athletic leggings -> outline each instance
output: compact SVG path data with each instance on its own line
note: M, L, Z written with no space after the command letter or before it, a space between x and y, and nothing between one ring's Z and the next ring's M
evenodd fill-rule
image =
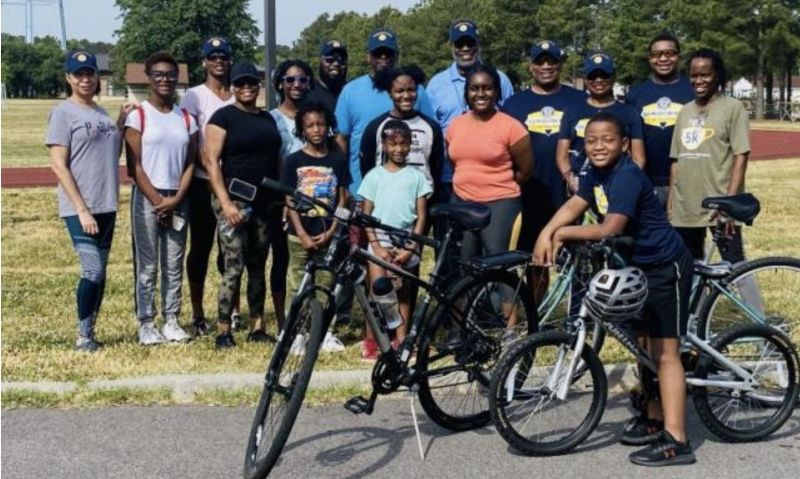
M207 274L210 253L213 246L217 222L211 206L211 193L208 179L194 177L188 190L189 210L189 247L186 262L187 279L191 287L199 284L202 290ZM218 255L218 266L221 266L220 255Z
M283 213L284 207L282 203L272 205L269 212L269 248L272 252L272 260L270 272L270 289L273 294L280 293L286 293L288 269L289 269L289 250L287 234L283 226Z
M521 204L519 198L511 198L482 203L491 209L491 219L490 224L478 233L465 232L462 242L461 254L462 258L469 258L486 254L493 254L508 251L516 246L510 244L515 223L520 220ZM453 203L461 203L466 202L453 194Z
M84 234L78 215L65 217L64 220L74 248L78 255L81 268L80 277L77 287L77 312L79 323L79 333L85 337L92 337L94 323L102 302L105 284L107 263L112 242L116 216L116 212L93 215L98 226L98 233L93 235Z

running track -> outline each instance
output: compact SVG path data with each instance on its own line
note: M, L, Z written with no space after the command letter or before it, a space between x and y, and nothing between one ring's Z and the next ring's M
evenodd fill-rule
M800 157L800 132L795 131L751 130L752 160L767 160L783 158L795 158ZM10 167L2 169L0 185L5 188L45 186L55 186L58 182L49 167ZM120 177L123 182L129 182L124 167L120 167Z

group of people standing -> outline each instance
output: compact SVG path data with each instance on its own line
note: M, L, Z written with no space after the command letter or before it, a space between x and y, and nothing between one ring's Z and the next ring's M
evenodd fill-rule
M176 102L177 62L169 53L155 53L144 62L151 89L147 100L136 106L123 105L116 123L93 100L98 87L96 58L87 51L69 53L65 65L70 97L52 111L46 142L59 183L59 209L82 265L77 293L78 351L96 351L100 346L94 335L118 204L117 162L124 143L132 189L131 210L135 281L134 301L141 345L183 340L210 333L202 301L210 254L217 240L219 276L216 347L222 349L235 346L241 278L247 270L248 342L275 341L265 330L266 264L271 252L270 286L279 329L284 320L287 288L296 293L306 260L322 254L333 233L333 222L320 210L300 213L284 206L292 202L261 186L264 178L276 179L332 204L362 204L365 210L391 226L442 236L440 224L427 225L427 209L437 203L478 202L491 208L491 222L482 232L464 235L461 254L466 257L515 249L535 251L531 285L538 300L547 288L547 269L560 242L622 231L634 235L643 269L673 290L652 297L678 304L676 285L688 275L684 243L695 258L702 257L706 230L715 220L699 205L704 197L742 192L749 148L747 113L739 102L722 95L728 78L720 55L706 48L694 52L687 61L688 77L680 73L680 42L667 32L656 35L647 48L652 77L630 89L623 103L614 97L615 65L610 55L599 51L584 59L584 93L560 82L566 52L552 40L537 41L529 51L530 88L515 93L508 76L480 59L480 34L473 20L456 20L448 30L453 63L426 82L424 73L415 66L398 67L400 48L394 31L379 27L366 39L368 73L347 82L348 49L334 39L321 45L317 74L302 60L284 60L272 75L272 85L281 102L269 113L256 106L262 77L248 62L232 64L233 52L224 36L211 37L201 46L206 79ZM636 443L654 427L664 429L664 416L673 444L687 444L677 395L678 337L685 331L686 311L673 305L663 309L652 324L673 323L646 329L664 373L659 382L676 387L664 396L664 411L651 409L629 425ZM416 272L420 264L417 244L398 250L378 231L351 231L351 241L367 245L376 255ZM179 324L184 256L192 305L192 335ZM744 259L740 229L731 225L732 245L722 256L735 262ZM401 315L408 321L416 294L406 286L397 285ZM594 229L573 230L571 224L590 207L600 218ZM335 309L340 323L349 317L353 294L345 291ZM361 357L375 360L378 347L367 329ZM159 273L163 327L156 327L155 290ZM329 330L322 348L333 352L345 348ZM380 267L370 266L370 281L387 274Z

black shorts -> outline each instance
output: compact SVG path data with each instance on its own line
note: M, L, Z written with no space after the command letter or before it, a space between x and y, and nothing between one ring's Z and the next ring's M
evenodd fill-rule
M532 251L538 237L541 232L554 215L558 208L554 203L548 186L541 182L532 178L529 182L522 186L521 192L522 210L521 208L522 216L521 231L517 243L516 249L524 251Z
M693 259L687 249L675 261L655 266L638 265L645 273L648 283L648 297L644 308L643 319L635 323L634 327L643 331L650 337L657 338L677 338L686 334L689 311L689 303L692 285Z

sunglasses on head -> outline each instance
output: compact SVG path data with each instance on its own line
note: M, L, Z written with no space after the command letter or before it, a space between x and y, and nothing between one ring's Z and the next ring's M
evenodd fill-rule
M302 85L307 85L310 81L310 76L284 76L282 79L283 82L290 84L298 83Z
M246 78L239 79L233 82L233 85L238 88L247 87L257 87L260 82L256 78L244 77Z
M156 70L149 73L149 77L155 81L162 81L166 80L171 82L176 81L178 77L178 73L175 71L160 71Z
M409 130L394 128L389 128L382 130L381 135L382 139L386 139L391 138L398 136L406 137L407 138L411 138L411 133Z

